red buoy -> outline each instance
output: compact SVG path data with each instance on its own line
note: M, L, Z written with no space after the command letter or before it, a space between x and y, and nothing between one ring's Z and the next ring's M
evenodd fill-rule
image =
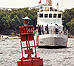
M20 29L20 33L21 41L20 42L21 46L22 58L17 61L17 66L43 66L43 59L42 59L39 57L37 57L36 48L35 42L34 38L33 27L32 25L23 25L25 26L20 26L19 29Z

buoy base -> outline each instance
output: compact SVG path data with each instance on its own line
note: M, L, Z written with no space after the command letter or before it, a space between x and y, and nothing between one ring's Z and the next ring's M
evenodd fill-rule
M43 66L43 59L37 58L33 58L31 59L27 59L21 60L20 58L17 62L17 66Z

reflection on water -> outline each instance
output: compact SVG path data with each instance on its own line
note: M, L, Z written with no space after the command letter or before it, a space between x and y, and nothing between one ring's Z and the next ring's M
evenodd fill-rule
M39 57L43 58L44 64L44 66L60 66L58 65L62 66L66 66L66 65L70 66L74 66L74 61L73 63L74 59L74 39L70 38L68 40L68 46L69 47L65 48L53 49L55 48L51 49L37 48L37 53ZM0 66L17 66L17 60L21 58L21 50L20 43L20 39L3 39L5 40L0 39Z

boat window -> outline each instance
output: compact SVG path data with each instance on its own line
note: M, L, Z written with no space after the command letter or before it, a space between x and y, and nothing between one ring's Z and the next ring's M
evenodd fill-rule
M44 17L47 18L48 16L48 14L45 14Z
M43 16L43 14L41 14L38 16L42 18Z
M54 8L50 7L50 11L53 11L53 9Z
M53 18L56 18L57 16L57 14L53 14Z
M52 14L49 14L49 18L52 18Z
M61 14L58 14L58 18L61 18Z

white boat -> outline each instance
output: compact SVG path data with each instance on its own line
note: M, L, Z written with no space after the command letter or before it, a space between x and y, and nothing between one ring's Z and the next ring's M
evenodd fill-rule
M58 9L58 3L57 5L57 9L54 9L52 6L52 1L50 0L46 0L46 4L44 5L40 5L39 10L37 14L38 15L37 20L37 25L43 25L45 29L45 25L46 27L48 23L49 33L50 34L46 34L46 33L44 29L45 34L43 35L44 34L40 35L39 36L39 46L62 46L67 47L67 43L68 37L67 31L66 34L64 34L62 22L62 11L61 13ZM58 34L55 33L55 29L53 28L55 28L55 24L57 24L59 26L59 30Z

